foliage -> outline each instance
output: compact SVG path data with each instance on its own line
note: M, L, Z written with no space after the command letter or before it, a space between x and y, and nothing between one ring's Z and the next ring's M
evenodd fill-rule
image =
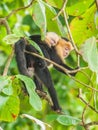
M47 31L52 31L63 37L69 37L69 35L65 21L65 17L62 12L54 21L53 19L58 13L64 4L63 0L34 0L30 5L28 0L16 0L18 1L10 0L2 0L0 3L0 61L0 105L0 127L5 130L38 130L44 128L48 130L53 128L53 130L71 130L73 129L78 130L82 130L87 127L83 128L82 123L86 124L90 122L97 124L98 116L97 117L98 111L98 43L98 12L96 4L93 0L68 0L67 4L63 11L67 12L67 18L72 36L78 49L81 54L78 62L80 63L80 69L81 69L74 78L64 75L58 72L51 67L50 70L54 83L57 93L59 101L63 109L63 115L53 112L46 101L39 98L35 91L35 85L33 81L29 78L19 74L15 60L15 56L11 59L11 63L8 69L7 75L4 75L4 71L7 61L10 57L14 43L21 37L27 38L31 44L35 46L40 52L42 56L40 48L33 42L28 39L28 36L34 34L41 34L43 40ZM74 50L71 54L66 60L66 63L73 68L77 67L77 61L78 57ZM91 130L97 130L98 126L92 125ZM29 114L21 118L21 114L25 113ZM2 20L1 18L5 18L6 24ZM8 24L8 27L4 26ZM32 115L29 119L29 115ZM83 71L81 68L84 68Z

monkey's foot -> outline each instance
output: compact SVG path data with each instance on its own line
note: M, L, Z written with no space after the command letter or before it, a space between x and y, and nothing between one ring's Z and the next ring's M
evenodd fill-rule
M48 102L52 107L53 104L50 97L48 96L46 92L40 90L36 90L37 94L42 98L48 101Z
M45 98L47 94L46 92L42 91L37 89L36 91L38 95L42 98Z

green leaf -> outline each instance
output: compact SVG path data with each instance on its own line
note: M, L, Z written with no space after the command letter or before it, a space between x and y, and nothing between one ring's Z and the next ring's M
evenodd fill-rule
M13 94L12 81L7 77L1 77L0 75L0 92L1 92L7 95L12 95Z
M72 5L67 7L66 9L67 9L69 15L75 16L79 16L80 15L88 9L89 7L93 2L93 0L89 0L85 1L87 0L83 0L81 1L77 1L75 4L75 1L73 5L72 3Z
M14 96L10 96L0 95L0 120L5 121L10 121L8 122L13 121L17 118L17 117L19 113L19 104L20 106L19 98Z
M95 72L98 73L98 52L97 48L96 41L95 37L90 37L92 38L87 39L83 45L81 49L82 54L83 58L88 64L90 69Z
M93 75L92 71L90 69L86 69L81 71L84 73L78 72L77 75L75 77L77 80L87 85L90 85L91 81L93 82L96 80L92 79L94 80L92 81L91 78ZM77 87L85 89L83 88L85 88L86 91L86 87L80 83L76 82ZM89 79L88 77L89 75ZM86 74L86 75L85 76L85 74ZM87 75L88 75L88 76L87 77ZM85 80L84 81L84 79L85 79Z
M49 114L51 115L47 115L46 118L47 122L52 122L56 120L58 116L57 114Z
M0 92L1 92L3 88L7 85L8 85L8 81L9 82L7 78L7 77L0 76Z
M97 30L98 28L98 10L95 14L95 19L94 19L96 27Z
M23 81L25 83L27 90L29 94L29 101L32 107L34 107L34 109L36 109L38 111L42 109L42 105L41 101L39 97L35 91L35 85L32 79L29 78L25 76L21 75L16 75L16 77Z
M63 0L47 0L46 2L50 5L56 7L57 8L61 8L63 3Z
M31 40L28 41L39 51L42 56L43 56L42 49L41 51L40 47L36 44L37 43Z
M21 93L21 89L20 84L21 86L21 81L17 78L16 77L12 80L13 92L14 97L16 94L16 96L20 94Z
M73 37L75 41L78 46L82 44L87 38L93 36L97 36L98 32L98 29L97 31L94 23L94 14L96 9L95 5L91 6L85 13L86 14L84 14L79 17L75 17L71 22L70 27L72 34Z
M20 38L20 37L24 37L25 35L24 31L22 30L24 29L19 28L15 28L14 27L13 32L16 36ZM22 25L21 26L22 28Z
M3 38L3 41L7 43L8 44L13 44L18 41L20 37L19 37L15 34L11 34L7 35L7 36Z
M43 40L46 33L46 26L47 26L46 22L45 9L45 8L42 2L38 1L34 3L32 9L33 7L33 19L36 25L40 28L42 36L42 38Z
M68 126L71 125L76 125L81 122L81 120L71 116L65 115L60 115L57 119L57 120L60 124Z
M3 41L7 43L8 44L13 44L18 41L20 37L18 35L14 34L10 34L8 35L5 37L4 37Z
M2 92L7 95L12 95L13 93L12 82L10 81L8 85L4 87L4 90L3 88Z

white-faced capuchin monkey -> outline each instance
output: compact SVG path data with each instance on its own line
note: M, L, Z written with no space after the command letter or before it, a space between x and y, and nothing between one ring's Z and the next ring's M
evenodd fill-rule
M42 92L43 92L43 83L47 88L53 103L52 108L54 110L58 112L62 111L58 101L57 96L52 79L47 66L49 65L42 59L31 54L30 53L34 53L38 54L40 55L39 51L25 39L23 38L20 39L20 40L15 43L15 50L16 60L20 73L29 77L32 78L30 72L31 71L35 72L34 73L34 81L36 85L36 89ZM69 54L70 52L73 48L70 42L70 41L65 38L63 38L59 37L56 33L50 32L49 31L46 35L46 37L45 41L42 41L40 35L33 35L29 37L32 41L36 42L42 51L45 57L51 60L60 65L66 69L71 70L75 70L73 69L64 63L64 58L66 58ZM57 69L59 71L65 74L66 74L66 72L59 68L54 65L52 66ZM77 73L75 72L70 74L74 76ZM31 52L29 53L25 53L27 52L25 51Z

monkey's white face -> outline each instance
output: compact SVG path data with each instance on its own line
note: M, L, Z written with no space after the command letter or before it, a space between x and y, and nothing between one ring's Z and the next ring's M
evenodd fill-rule
M63 55L65 59L69 54L71 50L67 47L66 46L63 50Z
M59 56L62 60L63 62L64 60L64 58L68 57L68 56L73 49L73 48L70 42L63 39L60 39L55 47L56 49L56 51Z

